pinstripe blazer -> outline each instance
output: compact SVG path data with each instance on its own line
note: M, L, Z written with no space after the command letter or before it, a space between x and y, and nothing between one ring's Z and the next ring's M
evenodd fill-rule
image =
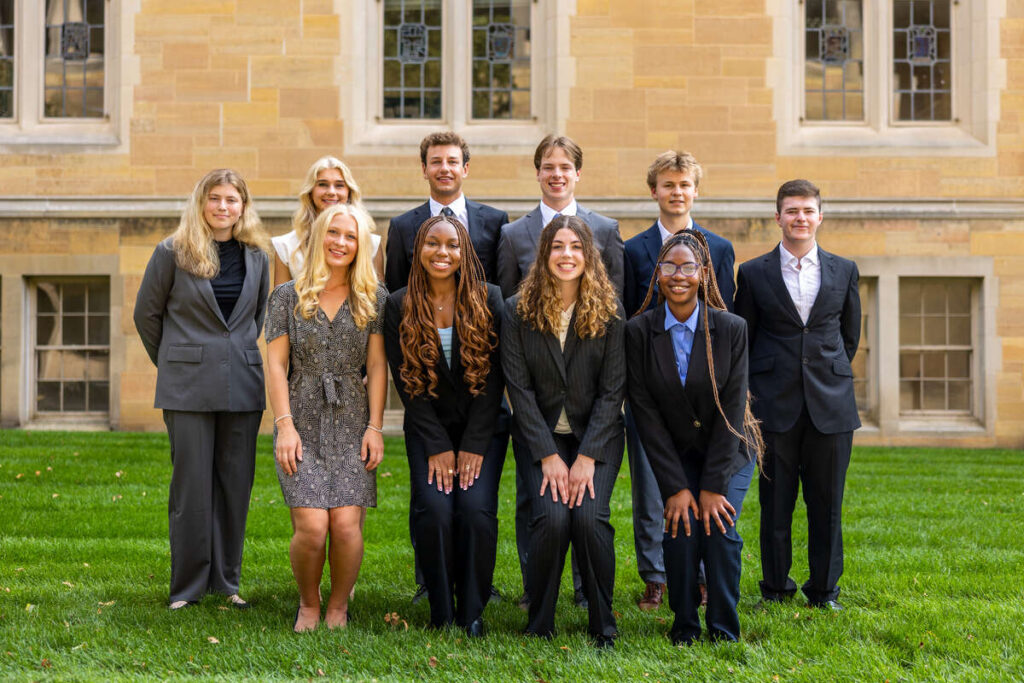
M501 354L507 389L513 411L512 432L514 437L528 446L534 463L557 452L553 437L553 430L564 406L573 435L580 441L578 452L601 462L613 462L622 455L624 434L621 410L624 397L626 376L624 357L624 310L618 305L617 318L610 322L603 336L581 340L575 333L575 313L572 317L563 352L558 337L533 329L520 318L516 310L519 295L506 300L501 345Z

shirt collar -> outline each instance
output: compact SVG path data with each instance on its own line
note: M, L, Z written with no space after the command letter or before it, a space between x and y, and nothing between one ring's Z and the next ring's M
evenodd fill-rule
M780 258L783 265L791 265L795 268L796 262L801 261L809 262L815 266L819 265L819 254L816 242L805 256L799 259L788 250L780 240L779 248L780 250Z
M558 211L546 205L542 199L540 205L543 225L545 226L558 214L569 216L575 216L577 213L577 203L574 198L564 209Z
M678 325L688 329L691 333L695 335L700 307L700 301L698 300L693 311L686 321L679 321L672 313L667 302L664 303L665 311L665 320L664 329L667 331Z
M455 214L460 220L468 216L466 206L466 202L464 194L460 193L459 197L447 205ZM429 201L430 212L432 217L440 214L442 210L446 205L441 204L430 196Z
M657 223L661 236L661 240L663 244L674 234L667 230L659 218ZM688 217L688 222L684 229L693 230L693 222L692 217Z

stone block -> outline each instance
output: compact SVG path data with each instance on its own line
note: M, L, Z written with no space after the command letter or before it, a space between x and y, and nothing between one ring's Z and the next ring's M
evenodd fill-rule
M277 121L279 117L278 101L251 102L225 102L222 106L222 116L223 126L273 126Z
M248 75L243 71L216 69L199 71L182 71L176 72L175 82L176 100L180 101L235 102L248 100Z
M707 17L697 16L694 20L695 33L702 45L739 45L743 46L764 45L770 45L772 41L772 23L770 18L762 16L745 17L741 18L723 17Z
M207 69L210 64L208 45L204 42L172 42L163 44L162 57L162 67L168 69Z
M320 87L298 88L280 88L279 93L279 100L280 116L306 119L313 118L338 118L339 100L337 91L331 88L322 86Z
M192 164L192 137L180 135L139 135L134 138L131 147L131 163L135 166L188 166Z
M313 87L324 87L325 75L333 73L333 59L328 57L296 56L252 56L251 61L252 85L256 87L288 87L292 88Z

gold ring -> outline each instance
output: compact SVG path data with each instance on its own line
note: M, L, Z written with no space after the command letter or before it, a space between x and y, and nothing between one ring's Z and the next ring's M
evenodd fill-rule
M450 474L452 474L454 471L455 470L449 469L448 472Z

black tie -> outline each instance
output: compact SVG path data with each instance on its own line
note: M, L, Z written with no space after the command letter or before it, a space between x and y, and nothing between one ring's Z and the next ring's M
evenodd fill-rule
M450 207L446 206L442 208L441 213L443 215L446 217L453 217L455 214L453 210Z

